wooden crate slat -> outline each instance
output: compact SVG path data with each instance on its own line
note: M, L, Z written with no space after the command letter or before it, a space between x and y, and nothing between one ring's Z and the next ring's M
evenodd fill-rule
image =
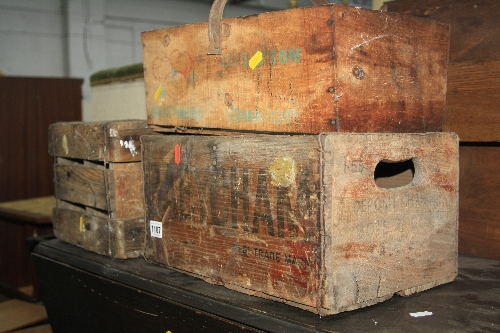
M144 215L143 198L143 178L142 163L110 163L110 169L106 171L107 182L109 197L109 208L113 219L126 219L132 217L140 217Z
M105 170L91 167L60 165L56 164L54 169L55 175L55 192L56 198L104 210L108 210L108 206L107 193L105 183Z
M144 219L141 217L118 220L110 218L104 215L95 214L95 211L85 211L81 207L73 205L60 199L57 206L54 210L53 224L56 237L69 243L79 246L97 253L115 258L135 258L140 256L143 250L144 234Z
M109 162L125 162L140 161L140 136L144 134L154 134L147 124L145 120L126 120L122 121L98 122L62 122L52 124L49 128L49 153L54 156L94 161Z

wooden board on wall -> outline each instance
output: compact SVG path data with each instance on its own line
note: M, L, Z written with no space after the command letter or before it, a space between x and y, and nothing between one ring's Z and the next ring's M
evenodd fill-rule
M498 167L500 163L500 145L494 146L471 146L460 146L460 199L459 222L459 253L489 258L500 259L500 175Z
M448 86L444 130L458 133L461 141L476 142L500 141L500 57L499 59L457 62L450 64L448 75ZM500 41L500 32L498 36Z
M81 87L82 79L57 78L4 77L0 77L0 189L0 202L52 195L54 194L53 171L53 159L48 152L48 128L50 124L59 121L72 121L81 120Z

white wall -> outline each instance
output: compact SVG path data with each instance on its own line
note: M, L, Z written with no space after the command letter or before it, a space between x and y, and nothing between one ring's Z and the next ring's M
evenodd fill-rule
M66 75L64 68L65 57L63 31L63 22L59 0L0 0L0 71L6 75L25 76L53 76L60 77Z
M108 84L92 86L91 116L93 121L125 120L126 119L147 119L145 89L144 80L140 78L134 80L123 82L116 82Z

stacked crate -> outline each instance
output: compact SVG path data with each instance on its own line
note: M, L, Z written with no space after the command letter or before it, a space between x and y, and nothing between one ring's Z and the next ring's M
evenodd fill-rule
M156 132L181 133L177 135L142 136L146 238L144 255L149 261L183 270L204 279L245 293L273 299L324 315L355 309L386 300L396 293L407 295L453 280L457 272L458 137L450 133L442 133L448 55L449 25L422 19L337 5L325 5L230 19L211 16L209 22L147 32L142 34L148 123ZM393 166L402 167L402 178Z
M144 235L144 217L143 184L140 139L141 135L153 133L143 119L111 122L64 122L52 124L49 128L49 153L57 159L54 167L55 183L55 193L57 204L53 216L54 233L60 239L98 253L115 258L130 258L139 256L143 253Z

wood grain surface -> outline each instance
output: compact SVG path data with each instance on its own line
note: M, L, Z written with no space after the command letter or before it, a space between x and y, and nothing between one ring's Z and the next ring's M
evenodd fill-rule
M120 219L111 218L105 214L89 209L85 209L67 202L60 200L54 212L54 233L57 238L67 242L84 248L91 251L114 258L124 259L137 257L141 255L143 251L144 235L144 219L141 217L136 217Z
M500 176L498 172L498 166L500 162L500 146L470 146L460 146L460 209L459 250L461 254L500 259Z
M148 127L146 121L142 120L124 120L122 121L98 122L60 122L52 124L49 128L49 153L54 156L77 159L105 162L125 162L140 161L140 136L144 134L154 134Z
M142 171L140 137L145 134L155 135L144 120L125 120L123 121L97 122L65 122L55 123L50 126L50 139L49 152L57 158L54 167L57 206L54 212L54 233L59 238L92 251L115 258L124 258L137 257L142 254L144 233L143 175Z
M500 2L496 0L480 0L476 1L460 0L427 0L423 1L399 0L385 3L385 9L391 12L398 12L447 22L451 23L450 48L448 75L448 86L446 98L446 107L443 130L457 132L462 142L500 142L500 97L498 93L500 86L500 42L500 25L498 24L500 8Z
M332 133L319 136L202 136L182 135L142 136L146 222L145 257L151 261L193 273L207 281L254 295L274 299L321 314L330 314L351 310L386 300L396 293L407 295L453 280L456 274L458 211L458 138L452 134L350 134ZM412 175L403 174L404 183L384 182L392 186L380 186L375 171L380 162L409 162L413 165ZM401 177L401 173L397 172L392 176Z
M338 5L325 5L274 12L245 17L223 19L222 55L208 55L207 22L145 32L142 33L148 124L169 127L288 133L354 132L426 132L442 130L449 45L449 24L396 14Z
M0 332L7 332L45 321L48 319L46 310L44 306L37 304L30 303L15 299L0 302Z

